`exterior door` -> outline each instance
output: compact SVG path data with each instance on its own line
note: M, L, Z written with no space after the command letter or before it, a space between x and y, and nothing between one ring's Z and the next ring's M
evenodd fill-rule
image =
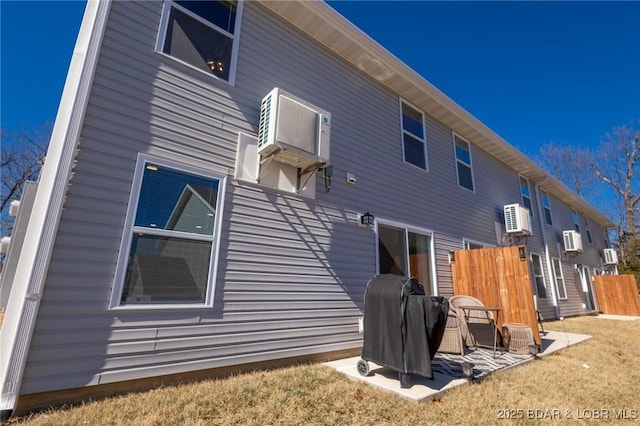
M416 278L424 287L427 294L432 294L432 236L427 232L410 229L405 227L378 223L377 227L378 245L378 273L383 274L393 274Z

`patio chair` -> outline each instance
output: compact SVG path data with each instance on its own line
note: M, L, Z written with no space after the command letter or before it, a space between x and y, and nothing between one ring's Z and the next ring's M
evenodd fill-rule
M449 299L450 306L454 307L459 313L462 320L460 323L461 332L467 346L474 346L493 347L494 332L495 334L494 323L495 319L492 312L485 312L469 310L465 313L459 306L475 306L484 307L485 305L478 299L474 297L466 295L457 295Z
M464 324L464 318L463 313L450 305L449 308L445 329L438 351L439 352L459 354L463 357L465 347L463 339L463 335L461 327L461 323Z

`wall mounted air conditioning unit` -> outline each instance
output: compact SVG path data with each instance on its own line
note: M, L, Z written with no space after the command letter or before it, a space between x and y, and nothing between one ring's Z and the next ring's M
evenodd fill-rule
M329 162L330 146L330 134L331 114L317 107L278 88L275 88L263 98L261 104L258 138L258 153L264 157L271 157L276 161L282 162L304 170L310 167L320 168Z
M613 249L608 248L604 249L604 261L605 265L613 265L618 263L617 252Z
M583 253L583 248L582 241L580 233L574 230L567 230L563 232L563 240L564 244L565 252L576 253Z
M529 210L517 204L504 205L504 215L506 232L510 234L523 235L527 236L532 234L530 216Z

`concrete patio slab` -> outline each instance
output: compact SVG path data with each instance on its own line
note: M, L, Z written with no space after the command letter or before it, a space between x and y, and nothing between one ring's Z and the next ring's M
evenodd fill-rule
M439 397L448 389L469 383L462 371L462 363L466 361L473 364L473 379L480 379L496 371L508 369L532 361L535 357L528 355L520 355L503 352L498 352L494 358L492 350L477 348L472 348L465 352L464 356L451 354L437 353L432 361L433 379L426 378L418 375L411 375L411 388L401 388L398 372L369 361L370 372L368 376L361 376L357 370L357 363L360 357L354 357L332 361L324 364L344 374L350 379L363 382L383 391L392 393L416 403L428 401ZM542 336L542 351L538 356L545 356L564 348L588 340L591 336L572 333L549 331Z

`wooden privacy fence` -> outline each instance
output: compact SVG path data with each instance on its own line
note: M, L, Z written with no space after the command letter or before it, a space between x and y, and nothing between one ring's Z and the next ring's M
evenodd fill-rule
M454 288L454 295L470 295L482 301L485 306L495 306L500 308L497 320L498 331L506 323L515 323L526 324L531 328L536 344L540 345L541 341L538 326L531 283L531 276L529 268L528 255L524 246L512 246L506 247L489 248L466 250L460 250L452 252L452 268Z
M596 275L594 280L596 293L601 311L605 314L630 315L640 316L640 299L634 275Z

